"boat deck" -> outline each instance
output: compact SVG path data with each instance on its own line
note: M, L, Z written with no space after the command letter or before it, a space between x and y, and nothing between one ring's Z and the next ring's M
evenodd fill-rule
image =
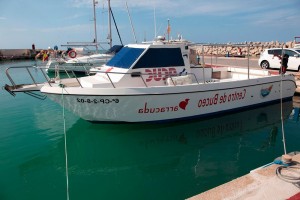
M285 181L276 176L276 170L280 165L273 163L254 170L248 174L212 189L187 199L190 200L219 200L223 199L246 200L244 199L255 200L259 199L262 200L269 200L284 199L295 200L300 199L300 179L299 175L300 171L300 154L295 154L297 155L292 156L292 163L295 163L298 168L296 171L298 172L298 184L293 184ZM282 174L285 175L296 176L282 169Z

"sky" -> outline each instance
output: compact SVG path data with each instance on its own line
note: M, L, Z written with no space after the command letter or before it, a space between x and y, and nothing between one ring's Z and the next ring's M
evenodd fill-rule
M138 42L153 40L155 36L166 35L168 19L171 27L170 38L175 39L180 34L183 38L193 42L220 43L237 43L255 41L267 42L272 41L287 42L293 40L295 36L300 36L300 0L176 0L111 0L111 7L123 44L135 43L135 37ZM39 49L57 46L62 49L61 45L71 42L90 42L94 41L93 8L93 0L0 0L0 49L30 49L33 43ZM102 43L101 47L107 50L108 21L107 0L98 0L96 7L97 35L98 41ZM115 26L112 25L112 36L113 44L121 44ZM129 7L127 12L125 1Z

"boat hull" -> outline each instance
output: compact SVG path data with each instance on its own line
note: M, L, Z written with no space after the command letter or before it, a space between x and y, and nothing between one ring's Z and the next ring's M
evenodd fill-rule
M153 122L162 121L181 120L216 115L227 112L246 109L250 107L255 107L278 102L282 99L289 100L293 97L296 85L293 76L284 76L282 82L280 76L239 81L229 82L190 85L140 88L64 88L44 86L41 91L54 101L62 105L82 118L89 121L96 122Z

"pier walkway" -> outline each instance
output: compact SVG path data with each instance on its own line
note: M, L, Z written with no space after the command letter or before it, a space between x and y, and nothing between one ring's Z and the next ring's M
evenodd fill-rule
M233 180L229 182L212 189L190 198L187 200L225 200L223 199L238 200L279 200L285 199L292 200L300 200L300 184L299 180L300 166L300 154L292 155L292 163L295 163L298 168L294 170L299 174L288 172L284 167L281 171L282 175L293 176L298 177L298 183L294 184L281 179L276 175L277 167L283 166L273 163L251 171L250 173L246 175Z

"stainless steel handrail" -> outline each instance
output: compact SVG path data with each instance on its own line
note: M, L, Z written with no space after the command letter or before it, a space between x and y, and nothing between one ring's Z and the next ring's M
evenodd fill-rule
M11 75L9 72L12 69L26 69L33 83L36 85L38 84L34 77L30 71L30 68L39 69L40 69L47 83L52 87L51 80L46 74L44 70L48 68L44 67L26 66L25 66L21 67L10 67L6 69L6 75L10 81L15 90L16 88L16 84ZM139 77L142 81L143 82L145 87L149 87L149 86L146 82L144 77L142 76L149 76L149 74L147 73L134 72L130 73L120 72L110 72L100 71L96 73L99 73L104 74L108 77L110 84L114 87L112 88L116 88L116 85L111 78L112 74L121 74L130 76L135 77ZM160 74L153 74L153 73L150 75L155 76L159 76L163 78L163 79L170 78L174 86L176 86L176 85L173 79L176 76L181 76L183 75L175 74L164 74L158 73ZM68 70L71 71L73 76L76 80L80 87L83 88L82 84L80 82L79 78L78 78L73 70ZM185 75L192 75L194 78L195 83L200 84L195 74L193 73L185 73ZM64 69L67 74L68 77L71 78L70 74L68 73L66 69Z
M150 74L146 73L140 73L132 72L134 73L117 72L106 72L98 71L97 73L105 74L108 78L113 87L116 88L116 87L111 78L109 74L119 74L130 75L130 76L134 75L134 77L140 77L142 80L145 86L145 87L149 87L145 81L143 77L143 76L147 76ZM157 75L161 76L165 78L170 78L174 86L176 86L172 77L183 76L183 75L176 74L172 75L168 74L154 74L152 73L153 76ZM191 75L195 78L195 82L198 84L200 84L195 74L193 73L185 73L185 75Z
M28 73L33 83L33 84L37 85L38 84L36 80L34 78L32 74L29 69L31 68L34 69L40 69L46 81L51 86L50 80L47 76L43 70L43 68L39 68L32 66L25 66L21 67L11 67L7 68L5 72L6 74L6 75L14 88L15 90L17 85L15 82L12 78L12 77L9 72L9 70L14 69L26 69L26 70Z

